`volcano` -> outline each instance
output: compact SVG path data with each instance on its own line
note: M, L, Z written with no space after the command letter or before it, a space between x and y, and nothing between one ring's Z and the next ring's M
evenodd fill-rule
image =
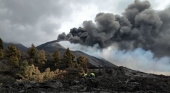
M90 66L95 67L100 67L98 66L105 67L117 67L117 66L106 60L101 58L96 58L98 57L91 56L83 52L79 51L71 51L76 57L76 58L80 56L84 56L88 58ZM61 58L62 56L66 50L66 48L65 48L58 43L58 40L53 40L55 41L51 41L40 45L36 47L38 50L44 49L44 51L48 54L54 53L53 52L57 49L60 53ZM68 47L69 49L69 46Z

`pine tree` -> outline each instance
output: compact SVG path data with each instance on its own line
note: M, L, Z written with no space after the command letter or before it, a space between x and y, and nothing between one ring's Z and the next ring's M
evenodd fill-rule
M21 65L20 68L21 70L25 70L28 65L29 67L28 61L26 60L24 60Z
M54 65L56 66L61 59L60 60L60 55L57 49L53 54L52 56L54 61Z
M75 56L70 52L69 48L67 48L67 49L63 56L63 60L69 67L72 66Z
M34 44L31 45L33 46L29 48L27 52L30 57L31 58L35 58L36 54L37 54L37 50L35 46L34 45Z
M19 63L18 58L17 56L13 56L13 55L9 57L8 61L8 65L11 67L19 67Z
M20 68L22 74L25 75L25 72L27 68L29 65L27 60L24 60L21 65Z
M18 60L20 60L22 55L21 54L20 50L18 48L17 50L17 54Z
M5 51L5 56L6 58L10 58L12 56L16 56L18 59L19 61L21 57L21 53L20 50L15 47L15 45L11 45L9 46L8 47Z
M8 46L8 47L5 51L5 57L9 58L9 57L13 56L17 56L17 48L13 45L12 45Z
M4 48L4 44L2 39L0 37L0 49L3 49Z
M86 57L82 56L81 56L77 58L77 63L83 68L84 72L86 72L87 74L88 68L88 59Z
M45 54L45 51L43 49L39 52L38 57L38 63L41 65L45 64L45 61L47 61Z
M31 66L34 62L36 60L32 58L31 58L28 60L28 61Z
M4 54L2 49L0 49L0 59L4 57Z
M0 39L0 58L3 58L4 57L3 48L3 42L1 38Z

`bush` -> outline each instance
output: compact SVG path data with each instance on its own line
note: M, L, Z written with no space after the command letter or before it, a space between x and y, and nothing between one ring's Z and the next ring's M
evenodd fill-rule
M63 73L64 75L66 73L65 69L64 71L57 69L55 70L57 71L50 71L50 68L46 68L45 72L41 73L38 68L38 67L33 66L35 65L30 65L32 66L27 66L25 72L25 73L22 77L23 80L32 80L40 82L42 82L47 80L51 80L55 78L61 78Z

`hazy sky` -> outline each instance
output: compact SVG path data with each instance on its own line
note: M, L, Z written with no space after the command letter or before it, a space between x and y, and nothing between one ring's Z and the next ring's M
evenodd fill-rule
M121 14L128 5L134 2L134 0L0 0L0 37L6 42L18 42L23 44L28 47L33 43L37 46L38 45L47 42L47 41L56 40L59 34L63 32L64 32L68 33L71 28L81 26L83 21L86 20L93 20L98 12L107 12L121 15ZM170 6L170 0L148 0L151 4L153 8L157 10L161 10L165 8L166 7Z

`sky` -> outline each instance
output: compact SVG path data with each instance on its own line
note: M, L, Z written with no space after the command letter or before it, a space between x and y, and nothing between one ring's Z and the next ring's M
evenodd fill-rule
M124 11L126 7L130 4L134 2L134 0L0 0L0 38L1 38L6 42L10 42L21 43L27 47L31 46L32 43L36 46L49 41L56 40L59 34L63 33L61 32L69 33L70 29L74 27L78 27L82 25L82 22L86 20L90 20L94 21L95 16L100 12L117 14L121 15ZM170 0L148 0L151 4L153 9L158 10L158 11L170 6ZM143 1L145 0L140 0Z

